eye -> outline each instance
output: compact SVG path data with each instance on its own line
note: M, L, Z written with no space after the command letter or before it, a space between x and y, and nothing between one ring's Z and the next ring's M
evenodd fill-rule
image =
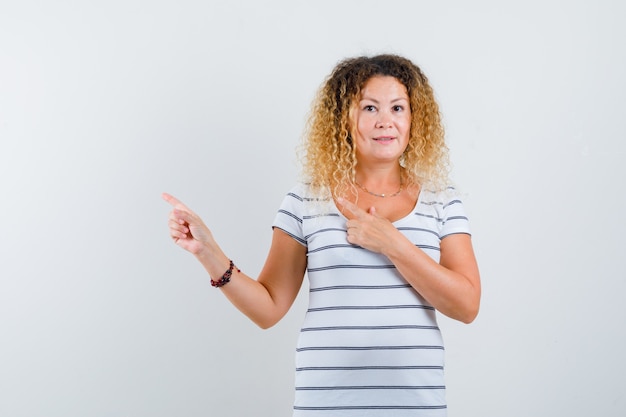
M392 106L394 107L392 108L394 112L400 112L404 110L404 107L400 105L394 105L396 106Z
M371 105L365 105L363 108L364 111L368 112L372 112L376 110L375 106Z

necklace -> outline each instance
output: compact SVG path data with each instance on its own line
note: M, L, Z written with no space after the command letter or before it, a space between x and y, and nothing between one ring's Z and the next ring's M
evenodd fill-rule
M394 193L389 195L383 194L385 193L379 194L370 191L365 187L356 181L355 182L356 185L367 193L376 197L384 198L387 197L394 197L401 193L403 189L403 183L401 179L399 190Z

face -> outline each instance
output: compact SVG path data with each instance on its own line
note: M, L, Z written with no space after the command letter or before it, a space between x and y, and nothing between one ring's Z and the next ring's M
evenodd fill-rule
M375 76L366 82L354 111L356 155L359 163L374 163L397 162L406 148L409 140L411 117L410 103L406 87L395 78L390 76Z

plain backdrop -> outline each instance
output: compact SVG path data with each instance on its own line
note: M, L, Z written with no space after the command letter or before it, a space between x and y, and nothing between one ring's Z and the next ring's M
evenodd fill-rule
M471 326L440 318L445 340L450 417L626 416L624 385L626 341L625 200L626 81L626 6L620 1L297 1L0 0L0 417L99 417L240 416L285 417L291 416L295 344L306 306L306 285L287 317L271 330L260 330L224 300L193 257L171 243L167 229L168 205L159 198L163 190L172 193L202 215L227 254L250 276L259 272L268 250L272 221L283 196L298 180L299 162L296 153L311 100L327 73L343 57L387 52L403 54L419 64L430 79L440 103L452 157L454 182L461 190L469 213L484 286L481 314Z

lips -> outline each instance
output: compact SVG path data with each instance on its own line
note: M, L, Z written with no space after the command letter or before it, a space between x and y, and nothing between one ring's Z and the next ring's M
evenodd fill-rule
M394 137L377 137L372 139L376 140L374 141L383 142L387 142L391 141L395 139Z

